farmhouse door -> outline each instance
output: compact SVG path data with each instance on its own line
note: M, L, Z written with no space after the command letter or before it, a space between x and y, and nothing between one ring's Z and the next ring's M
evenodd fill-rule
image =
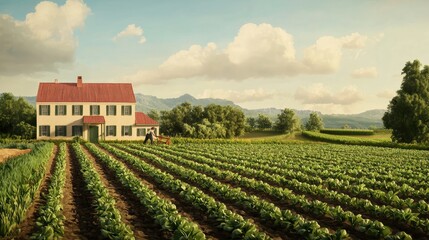
M89 141L93 143L98 143L98 126L89 126Z

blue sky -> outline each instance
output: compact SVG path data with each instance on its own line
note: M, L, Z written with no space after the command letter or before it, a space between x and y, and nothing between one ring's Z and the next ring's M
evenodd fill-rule
M425 11L429 6L429 2L423 0L335 1L243 1L100 1L64 0L60 1L2 0L0 6L0 92L10 92L19 96L35 96L39 82L50 82L57 78L60 82L74 82L77 75L82 75L85 82L133 82L135 92L164 98L175 97L188 93L198 98L212 97L228 99L243 107L250 109L272 107L316 110L325 113L356 113L375 108L386 108L402 81L401 70L406 62L418 59L424 64L429 64L429 33L426 29L429 22L429 16Z

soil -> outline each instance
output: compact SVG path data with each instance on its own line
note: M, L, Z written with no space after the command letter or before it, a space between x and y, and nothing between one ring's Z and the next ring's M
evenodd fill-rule
M66 180L64 190L64 195L62 200L63 212L65 218L64 227L65 225L64 234L64 239L102 239L101 235L95 214L95 210L92 205L93 200L88 190L86 189L85 184L80 168L79 163L74 154L69 144L67 144L66 173Z
M25 150L19 149L8 149L4 148L6 149L0 149L0 163L5 162L7 159L18 156L20 155L29 153L32 150L30 149L23 149Z

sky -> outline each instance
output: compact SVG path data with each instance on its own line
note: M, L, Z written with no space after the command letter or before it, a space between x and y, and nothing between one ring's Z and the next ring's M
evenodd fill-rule
M428 12L429 0L323 0L288 1L280 0L220 0L216 1L194 0L173 1L161 0L157 1L139 0L122 1L68 0L39 1L33 0L0 0L0 92L10 92L17 96L36 96L39 82L76 82L77 76L83 76L83 83L133 83L134 92L164 98L175 98L187 93L197 98L218 98L230 100L244 108L252 109L273 107L282 109L287 108L318 111L327 114L343 114L358 113L372 109L385 109L402 82L401 72L406 62L417 59L424 65L429 65L429 16Z

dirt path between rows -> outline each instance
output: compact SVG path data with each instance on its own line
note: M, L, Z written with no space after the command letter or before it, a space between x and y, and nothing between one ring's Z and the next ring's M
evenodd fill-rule
M66 165L66 180L64 190L64 196L62 201L63 209L63 213L66 219L64 223L65 228L63 239L86 239L90 240L95 239L101 239L101 234L98 226L93 207L91 206L92 198L85 186L85 184L80 168L79 163L71 149L70 144L67 144Z

